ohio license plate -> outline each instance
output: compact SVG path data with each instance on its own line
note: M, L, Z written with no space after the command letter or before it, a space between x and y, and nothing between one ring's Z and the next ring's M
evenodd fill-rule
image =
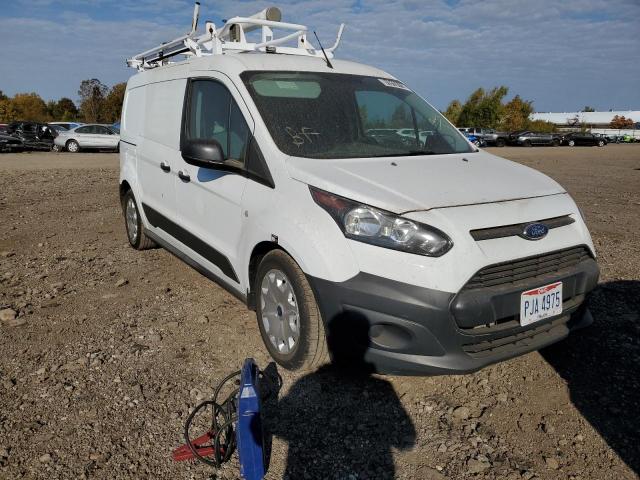
M562 282L557 282L552 284L523 292L521 296L520 325L525 326L562 313Z

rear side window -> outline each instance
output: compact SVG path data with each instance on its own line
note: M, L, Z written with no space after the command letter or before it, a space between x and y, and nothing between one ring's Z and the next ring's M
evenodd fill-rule
M91 127L89 126L85 126L87 127L81 127L76 129L75 132L82 134L86 134L91 133Z
M217 81L206 79L191 81L185 115L184 138L188 140L200 139L215 140L221 145L225 160L234 160L244 164L249 140L249 128L238 106L225 86Z

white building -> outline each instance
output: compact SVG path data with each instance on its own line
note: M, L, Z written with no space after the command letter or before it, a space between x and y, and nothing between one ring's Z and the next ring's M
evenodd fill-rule
M592 128L608 128L611 121L617 115L632 119L636 125L636 129L640 128L640 110L631 111L584 112L541 113L533 113L530 117L531 120L541 120L553 123L559 127L580 127L583 123Z

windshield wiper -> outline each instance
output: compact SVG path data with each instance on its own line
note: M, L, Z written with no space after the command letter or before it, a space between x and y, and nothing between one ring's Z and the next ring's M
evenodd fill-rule
M412 150L412 151L401 153L394 153L378 155L374 155L373 157L395 157L410 156L433 155L437 155L438 153L433 151L423 150Z

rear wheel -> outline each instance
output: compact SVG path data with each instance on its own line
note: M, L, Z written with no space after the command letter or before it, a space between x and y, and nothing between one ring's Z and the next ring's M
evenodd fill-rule
M61 152L63 148L58 145L54 144L51 149L52 151L57 152Z
M572 140L569 140L567 144L569 145L567 146L574 147L575 145L575 141L571 139Z
M523 146L528 147L532 147L532 144L530 140L526 140L523 142Z
M496 141L496 146L499 147L504 147L506 143L504 139L500 138L499 137Z
M597 145L600 147L603 147L605 144L603 140L599 140Z
M560 140L556 138L552 140L552 145L556 147L560 145Z
M72 153L76 153L79 152L80 148L78 143L74 140L69 140L66 145L67 152L68 151Z
M281 250L272 250L262 260L258 268L254 286L257 298L256 312L258 324L263 341L269 353L276 362L288 370L305 370L317 367L328 360L328 354L323 321L313 292L302 270L290 256Z
M125 195L123 199L123 206L126 230L128 239L131 246L138 250L143 250L155 247L156 243L145 234L145 231L133 192L130 189Z

